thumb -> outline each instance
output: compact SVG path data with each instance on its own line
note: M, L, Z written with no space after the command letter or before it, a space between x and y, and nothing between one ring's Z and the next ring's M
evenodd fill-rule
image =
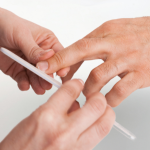
M54 55L55 52L54 51L49 49L50 50L45 50L39 47L33 38L31 34L27 35L29 36L24 36L19 39L19 47L20 49L26 57L30 63L36 64L38 62L42 60L47 59L53 55Z

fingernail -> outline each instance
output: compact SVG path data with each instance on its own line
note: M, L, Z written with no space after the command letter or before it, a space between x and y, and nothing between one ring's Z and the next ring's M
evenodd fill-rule
M79 79L79 80L84 87L84 83L83 80Z
M37 68L40 70L45 72L48 68L48 62L46 61L42 61L38 63L37 64Z
M53 49L48 49L50 50L45 50L40 53L40 56L42 56L46 54L47 53Z
M68 73L67 73L63 76L61 77L66 77Z

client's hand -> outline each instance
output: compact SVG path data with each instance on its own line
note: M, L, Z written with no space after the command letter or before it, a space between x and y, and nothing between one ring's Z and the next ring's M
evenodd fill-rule
M59 51L63 49L63 47L58 40L55 35L51 31L33 23L23 19L8 11L1 8L0 9L0 47L4 47L12 51L24 59L30 62L31 63L36 64L38 61L46 59L52 56L54 53ZM6 74L12 77L18 84L19 89L25 91L23 90L28 90L30 86L31 85L36 94L44 94L45 90L49 90L50 89L52 85L48 83L44 80L38 77L34 74L28 71L23 67L17 63L0 52L0 70L1 70ZM66 70L62 70L57 73L60 75ZM69 68L67 68L68 72ZM49 49L54 49L52 50Z
M128 96L137 89L146 87L150 86L150 17L141 17L143 18L122 19L114 20L106 22L88 35L62 51L57 53L51 58L47 60L49 67L47 67L46 73L52 73L57 71L62 68L72 66L70 71L68 75L62 80L65 81L70 79L77 70L84 60L103 59L104 63L92 70L85 84L85 89L84 87L83 93L87 96L91 95L92 93L100 91L102 87L108 83L111 79L118 75L122 79L115 84L111 91L106 94L106 98L108 102L108 104L114 107L118 105ZM42 70L43 61L40 65L40 62L38 65Z
M83 81L75 79L67 82L53 95L52 95L48 102L43 105L34 112L27 118L23 120L20 124L15 127L12 131L2 142L0 146L0 150L91 150L108 134L112 127L115 119L115 115L111 107L106 104L106 99L102 94L98 92L94 94L87 98L87 101L83 107L79 109L79 104L75 100L79 95L83 88Z

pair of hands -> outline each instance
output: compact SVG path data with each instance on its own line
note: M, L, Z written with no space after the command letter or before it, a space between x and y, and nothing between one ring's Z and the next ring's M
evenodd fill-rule
M66 82L47 102L25 119L13 129L10 133L0 144L0 150L13 150L11 149L19 150L26 150L24 149L33 150L47 150L51 149L54 150L58 149L68 150L72 149L81 150L91 150L108 134L112 127L115 119L115 115L111 107L107 105L106 100L104 96L98 92L93 94L87 98L87 101L83 108L80 108L79 104L75 100L79 95L83 89L84 85L83 81L78 79ZM49 58L55 54L63 49L63 47L58 40L54 34L49 30L23 19L8 11L0 8L0 46L7 48L34 65L38 62ZM44 94L45 91L50 89L52 85L48 83L23 67L11 59L0 52L0 69L6 74L12 77L18 84L19 89L24 91L29 89L30 85L31 85L36 94ZM70 70L70 67L66 67L63 69L61 69L56 73L60 76L64 76L64 74ZM53 76L53 74L51 73L48 75Z
M82 149L87 145L86 149L91 149L108 133L114 121L114 114L111 108L106 105L104 97L99 92L100 90L109 80L118 75L122 78L112 89L106 96L107 102L112 106L117 106L120 102L137 89L149 86L150 84L149 71L150 73L149 56L150 47L149 34L150 18L120 19L107 22L82 39L61 51L63 48L62 46L54 34L49 30L18 17L10 12L0 9L1 14L0 19L1 22L0 27L0 46L4 47L14 52L34 65L38 62L37 67L51 76L55 72L62 77L63 82L69 80L78 69L84 60L103 59L104 63L93 70L92 71L84 86L83 92L87 98L87 101L84 107L80 109L77 102L73 103L73 99L78 97L74 92L80 93L83 87L80 88L75 85L80 83L76 80L70 81L63 85L61 89L52 96L49 101L18 125L6 138L0 145L4 149L11 145L14 139L19 140L20 145L16 144L13 148L18 149L23 147L30 149L36 149L37 143L39 143L38 148L65 149L69 149L71 145L77 149ZM13 79L17 81L18 85L21 90L28 90L30 85L37 94L44 94L45 90L49 90L51 85L30 72L0 52L0 68L5 74L10 75ZM86 140L80 141L81 135L86 135ZM64 113L58 113L60 109L64 109ZM80 111L82 119L77 115ZM76 133L73 139L72 137L72 133ZM90 141L92 138L88 139L91 135L94 140ZM64 98L62 93L67 93ZM82 129L80 124L85 124ZM53 104L54 98L57 103ZM71 140L72 142L67 143L67 140ZM77 87L74 89L70 88L73 86ZM61 103L63 98L63 104ZM70 108L72 104L74 105ZM53 118L58 118L57 120Z
M100 91L102 87L106 84L113 78L118 75L121 79L112 89L111 91L106 94L106 98L109 105L113 107L118 105L128 96L137 89L150 86L150 21L150 17L137 18L133 19L121 19L109 21L105 23L89 34L87 36L68 47L64 49L54 34L49 30L23 19L18 17L10 12L0 9L1 14L0 18L1 22L0 27L0 46L7 48L35 65L38 61L43 61L37 64L37 67L51 76L53 76L52 73L57 72L58 75L62 77L62 81L64 82L72 78L73 74L77 71L81 64L86 60L99 59L103 59L104 63L92 70L85 84L83 92L86 97L92 94L92 93ZM46 90L50 89L52 85L32 73L0 52L0 68L5 74L10 75L13 79L17 81L18 85L21 90L28 90L30 85L37 94L44 94Z

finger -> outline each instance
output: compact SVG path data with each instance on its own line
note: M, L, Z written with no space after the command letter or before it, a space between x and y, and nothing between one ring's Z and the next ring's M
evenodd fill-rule
M52 49L49 49L45 50L39 54L38 61L46 60L47 59L51 57L55 54L55 51Z
M52 88L52 84L51 84L43 79L39 77L39 81L41 86L44 90L50 90ZM48 75L53 78L53 74Z
M19 32L19 33L16 38L17 39L17 43L19 47L27 58L29 62L33 63L34 64L35 64L40 61L39 60L40 56L43 56L43 53L45 53L45 51L37 45L37 44L34 40L30 32L26 30L22 30L22 32ZM52 54L54 52L50 51L48 52L47 50L47 57L45 58L49 58Z
M31 86L32 86L32 88L36 94L41 95L42 95L46 92L45 91L41 86L39 82L39 77L33 73L29 71L27 71L27 72Z
M69 113L73 112L74 111L75 111L80 108L79 102L75 101L72 105L68 112Z
M61 51L60 51L46 61L39 62L37 65L37 67L43 71L46 71L46 73L53 73L63 68L74 65L75 64L84 60L95 59L100 58L105 59L103 58L107 56L106 55L110 50L110 44L104 40L103 39L93 38L87 39L89 38L85 38L81 40L80 40L72 45ZM43 64L46 66L48 66L47 69L44 66L43 68ZM45 70L42 69L44 68Z
M8 68L8 66L4 68L2 66L2 71L6 74L12 77L18 84L18 88L22 91L26 91L30 88L30 84L25 68L19 64L14 62L12 62ZM7 62L10 62L9 58L5 60L4 63L6 66ZM7 67L7 71L6 69Z
M50 49L48 50L46 50L40 54L39 61L42 61L47 59L51 57L55 54L54 50ZM67 68L64 68L58 71L57 74L58 75L61 77L62 77L66 76L70 69L70 67L65 67ZM46 67L47 67L47 66L46 65ZM39 68L38 67L38 69L39 69ZM42 71L43 71L43 70L42 69Z
M58 52L59 51L63 50L64 48L60 42L58 40L54 34L53 36L51 35L52 36L43 42L39 44L40 47L44 49L48 49L52 48L54 52L53 54ZM61 70L57 72L57 76L58 74L61 78L62 77L66 76L70 69L70 67L66 67L68 68L61 69ZM40 61L45 60L51 57L52 57L52 55L47 57L46 58L47 55L46 53L46 57L44 54L44 58L39 57L41 58L39 59Z
M115 114L113 110L112 110L110 106L107 106L106 110L102 117L101 117L91 126L80 135L78 141L78 145L84 145L84 146L83 150L92 149L109 133L114 123L115 119Z
M60 69L57 73L57 75L61 77L65 77L68 73L70 71L70 67L65 67L67 68ZM59 41L55 44L54 44L52 48L53 48L56 53L64 49L64 48L60 42Z
M51 98L49 100L46 105L52 107L53 109L54 107L56 111L62 114L67 113L70 108L75 100L79 95L83 88L83 81L81 80L76 79L69 81L62 85L61 88L59 88L57 92L53 94Z
M102 64L91 71L91 72L85 84L85 86L83 92L85 96L89 96L91 94L97 92L99 92L103 86L107 84L110 80L119 74L121 74L121 73L126 71L127 69L127 63L122 61L123 60L119 60L115 61L107 61Z
M63 69L62 69L57 72L57 75L61 77L65 77L68 73L70 71L70 67L68 67Z
M100 93L94 93L94 94L90 96L87 100L87 101L83 107L75 112L75 114L74 112L70 118L71 120L75 120L72 123L73 129L75 128L79 130L77 131L74 130L73 133L74 131L77 132L72 134L78 135L80 134L88 128L101 116L102 116L105 111L106 107L106 100L104 96Z
M142 78L138 72L132 72L130 73L129 73L125 76L117 83L114 86L109 93L106 94L106 98L109 105L113 107L116 107L117 106L126 98L133 92L141 87L143 83L143 79Z
M98 27L92 31L92 32L85 36L85 38L104 38L106 35L106 31L103 27L103 25L99 26L101 27Z
M49 36L46 40L43 41L39 44L38 44L41 48L45 50L49 49L53 49L55 53L64 49L64 48L57 38L54 34L54 33L50 35Z
M30 83L27 75L25 71L22 71L20 72L16 75L15 80L18 84L19 89L22 91L27 91L30 87Z
M50 90L52 88L52 84L51 84L43 79L39 77L39 82L42 88L42 89L46 90Z
M77 71L82 64L84 62L80 62L70 67L70 70L67 75L61 78L62 79L62 83L63 83L71 79L76 71Z

